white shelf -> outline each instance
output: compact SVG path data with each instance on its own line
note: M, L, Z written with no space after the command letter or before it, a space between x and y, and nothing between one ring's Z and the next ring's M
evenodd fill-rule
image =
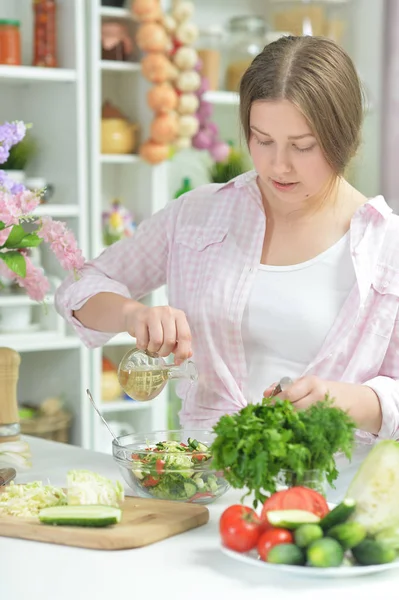
M0 293L0 307L10 307L25 306L29 305L33 306L37 306L37 302L28 297L26 294L8 294L8 295ZM50 305L54 303L54 295L49 295L44 300L45 304Z
M121 333L119 334L118 334L105 344L107 345L105 346L115 346L126 345L134 347L135 343L135 338L134 338L127 333Z
M66 83L76 81L76 71L72 69L52 68L25 66L14 66L0 65L0 79L24 83L29 82L62 82Z
M119 412L124 412L140 410L147 409L151 407L151 402L138 402L126 400L119 401L113 401L105 403L100 404L100 410L102 413Z
M101 18L107 18L128 19L132 19L135 17L129 9L120 8L116 7L101 6L99 10L99 14Z
M39 332L34 334L20 334L16 333L5 335L0 334L0 347L10 347L19 352L27 352L48 351L80 348L81 344L80 340L76 337L68 336L60 336L51 331L47 334L44 332Z
M79 206L76 204L42 204L37 207L34 212L34 215L39 216L48 216L56 218L75 217L79 216L80 212Z
M106 60L100 60L100 66L101 70L106 71L129 72L141 72L141 67L140 63L118 61Z
M238 93L226 91L209 91L204 94L203 99L213 104L224 105L233 105L237 106L239 103L239 97Z
M131 154L100 154L100 161L104 164L130 164L139 162L141 159L139 155Z

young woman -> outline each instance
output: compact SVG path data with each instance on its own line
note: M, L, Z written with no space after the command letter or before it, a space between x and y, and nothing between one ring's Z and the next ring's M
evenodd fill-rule
M240 89L240 111L242 125L255 169L223 185L206 185L189 192L141 224L133 238L116 243L96 259L87 263L78 282L68 277L56 294L56 306L89 347L101 346L117 332L127 331L136 338L138 347L165 356L173 352L178 363L193 355L200 375L197 385L180 384L179 392L184 401L180 417L183 427L211 427L223 414L236 411L270 393L279 377L290 376L294 383L281 394L301 409L323 398L328 391L337 405L351 414L357 423L359 437L371 443L376 438L399 438L399 220L380 196L368 200L344 179L345 169L358 148L362 121L362 92L354 64L341 48L328 39L312 37L284 37L266 47L244 74ZM170 306L148 307L139 302L146 294L166 283Z

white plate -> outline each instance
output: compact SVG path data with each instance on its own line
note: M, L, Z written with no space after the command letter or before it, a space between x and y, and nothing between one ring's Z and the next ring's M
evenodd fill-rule
M378 565L362 566L345 566L326 568L319 568L302 566L284 565L268 563L258 559L256 550L246 553L241 553L228 549L222 545L221 549L223 553L232 558L250 565L259 567L270 573L279 573L311 578L342 578L363 576L394 569L399 569L399 558L391 563Z

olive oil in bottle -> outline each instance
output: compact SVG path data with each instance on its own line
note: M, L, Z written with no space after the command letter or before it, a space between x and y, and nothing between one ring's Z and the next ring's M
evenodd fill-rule
M135 400L144 402L152 400L158 395L165 385L168 379L168 368L157 368L151 369L145 368L143 369L137 369L129 371L121 369L119 371L119 381L122 388L128 396Z

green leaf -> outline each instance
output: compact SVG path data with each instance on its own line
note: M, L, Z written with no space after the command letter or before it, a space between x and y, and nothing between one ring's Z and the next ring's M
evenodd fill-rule
M26 275L26 264L24 256L20 253L16 251L10 251L6 252L0 252L0 259L3 260L7 267L17 275L23 279Z
M24 237L20 242L18 246L20 248L36 247L40 245L43 241L43 239L39 237L36 233L32 233L24 236Z
M3 247L10 248L18 248L21 241L21 240L25 237L26 233L24 229L21 225L14 225L11 230L7 239Z
M270 494L276 492L276 477L282 469L293 472L299 482L307 470L314 469L324 474L331 485L338 476L334 455L341 450L350 458L354 444L355 423L348 414L336 407L327 396L323 401L317 403L304 410L297 411L289 401L264 399L262 403L257 405L248 405L236 414L222 416L214 427L215 439L210 449L215 469L224 471L227 480L233 488L246 489L254 495L254 505L265 500L265 493Z
M5 229L5 223L2 221L0 221L0 231Z

